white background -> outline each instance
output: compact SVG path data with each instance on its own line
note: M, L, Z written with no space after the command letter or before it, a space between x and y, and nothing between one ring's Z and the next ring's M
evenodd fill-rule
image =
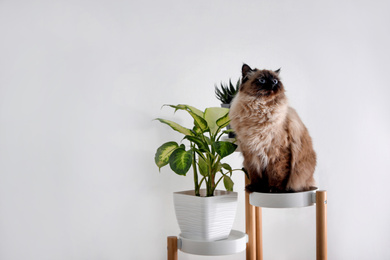
M192 175L181 177L164 167L160 174L154 163L154 152L165 141L181 141L180 136L153 119L157 117L172 119L184 124L191 123L186 114L160 107L164 104L189 104L202 109L220 104L214 96L214 84L238 79L243 61L257 68L280 69L291 105L296 108L311 134L318 156L316 175L320 188L328 190L328 259L390 259L390 205L388 197L390 158L390 87L389 83L390 59L390 4L386 1L139 1L0 1L0 260L166 259L166 236L179 234L172 203L172 192L192 188ZM263 209L264 259L315 259L315 220L314 207L299 209ZM239 192L239 206L234 228L244 231L243 176L239 173L234 177L235 190ZM200 257L179 252L179 259L245 259L245 252L226 257ZM236 167L241 167L242 157L235 153L228 161Z

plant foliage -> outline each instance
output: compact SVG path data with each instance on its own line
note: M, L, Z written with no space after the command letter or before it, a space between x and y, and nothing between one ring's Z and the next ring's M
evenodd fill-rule
M215 87L215 94L218 100L219 100L223 103L221 104L230 104L233 99L237 93L241 84L240 78L237 82L235 86L232 83L230 78L229 80L229 84L226 84L220 83L220 90L216 84Z
M155 119L171 127L171 129L176 131L184 135L183 140L189 141L189 146L187 147L183 144L180 145L174 141L167 142L161 145L157 150L155 156L155 162L159 169L169 164L171 169L177 174L185 176L192 166L194 174L195 195L200 196L199 190L203 183L206 186L207 196L213 196L215 189L222 180L227 191L232 191L234 183L231 178L233 170L229 164L220 162L222 159L233 153L236 149L238 145L228 142L219 140L226 131L221 130L228 125L230 121L228 115L230 109L215 107L207 108L204 112L189 105L180 104L178 105L165 105L175 109L175 112L179 110L187 112L194 120L192 129L184 127L172 121L159 118Z

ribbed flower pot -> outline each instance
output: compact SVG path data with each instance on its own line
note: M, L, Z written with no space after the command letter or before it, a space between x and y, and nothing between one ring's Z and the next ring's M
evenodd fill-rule
M205 189L200 190L201 197L195 196L195 191L193 190L178 192L174 192L174 206L177 219L181 232L180 236L188 239L208 241L214 241L224 239L228 237L232 228L237 208L237 193L225 191L216 190L213 197L204 197L206 193Z

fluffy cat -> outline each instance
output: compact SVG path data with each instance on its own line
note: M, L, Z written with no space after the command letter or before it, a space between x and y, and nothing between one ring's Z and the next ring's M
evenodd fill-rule
M313 148L312 141L307 129L294 109L289 107L284 87L279 77L280 69L275 71L252 69L245 63L242 68L242 83L238 92L232 103L229 116L231 120L230 124L236 133L238 142L244 158L244 167L249 176L250 184L245 187L248 192L295 192L309 190L315 183L313 176L316 164L316 154Z

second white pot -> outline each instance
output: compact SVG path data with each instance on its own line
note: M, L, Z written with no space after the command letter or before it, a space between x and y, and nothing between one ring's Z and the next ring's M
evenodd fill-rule
M181 232L182 237L195 240L212 241L226 239L229 235L232 228L236 213L237 207L237 193L235 192L216 190L213 197L204 197L206 193L205 189L200 189L201 197L195 196L194 190L184 191L174 193L174 206L177 219Z

